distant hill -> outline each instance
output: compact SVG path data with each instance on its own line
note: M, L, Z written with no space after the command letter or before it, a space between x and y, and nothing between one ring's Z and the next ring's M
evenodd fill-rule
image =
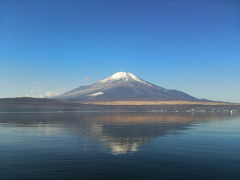
M133 74L128 72L117 72L111 76L98 82L91 85L85 86L81 86L53 98L64 100L75 101L135 101L201 101L201 100L187 94L183 92L176 90L171 90L160 87L143 80L139 78Z
M73 101L67 101L51 99L39 98L32 98L24 97L22 98L0 98L0 113L5 112L55 112L78 111L83 112L105 112L103 111L112 112L165 112L229 112L236 111L240 112L240 104L223 103L209 102L185 101L132 101L126 102L122 101L106 102L87 102L81 103Z

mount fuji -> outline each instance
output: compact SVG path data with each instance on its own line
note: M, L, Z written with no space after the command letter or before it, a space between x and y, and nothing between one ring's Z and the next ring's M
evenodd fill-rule
M160 87L143 80L139 78L133 74L128 72L117 72L111 76L96 83L86 86L81 86L77 88L64 93L60 95L55 97L57 99L75 101L84 101L88 102L88 101L92 102L97 101L201 101L201 100L187 94L183 92L176 90L171 90Z

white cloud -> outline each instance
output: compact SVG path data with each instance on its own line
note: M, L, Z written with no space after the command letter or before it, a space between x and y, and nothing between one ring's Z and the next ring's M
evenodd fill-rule
M45 93L46 97L51 97L59 94L58 93L58 92L49 91Z
M41 89L30 89L32 90L28 90L30 91L28 92L24 95L19 97L27 97L42 98L48 98L56 96L60 94L61 94L66 91L65 89L51 90L45 91Z
M47 91L38 95L39 98L47 98L56 96L63 93L65 90L63 89L58 89L60 90L53 91L49 90L51 91Z

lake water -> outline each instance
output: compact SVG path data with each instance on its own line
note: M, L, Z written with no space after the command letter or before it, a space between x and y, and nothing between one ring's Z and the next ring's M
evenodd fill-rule
M84 180L103 179L111 179L116 180L121 179L154 179L158 180L163 179L182 179L186 180L209 179L240 180L240 116L236 115L220 114L168 114L146 113L101 113L59 112L57 113L0 113L0 179L21 179L26 180L33 179L37 179L41 180L46 179L80 179Z

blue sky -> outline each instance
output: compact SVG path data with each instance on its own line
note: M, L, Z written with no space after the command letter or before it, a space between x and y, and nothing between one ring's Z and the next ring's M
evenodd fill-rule
M61 92L97 81L119 71L131 72L143 79L165 88L182 90L196 97L235 102L240 102L240 0L234 0L151 0L123 0L119 1L97 0L84 0L80 1L74 0L0 0L0 97L34 96L35 97L52 95Z

